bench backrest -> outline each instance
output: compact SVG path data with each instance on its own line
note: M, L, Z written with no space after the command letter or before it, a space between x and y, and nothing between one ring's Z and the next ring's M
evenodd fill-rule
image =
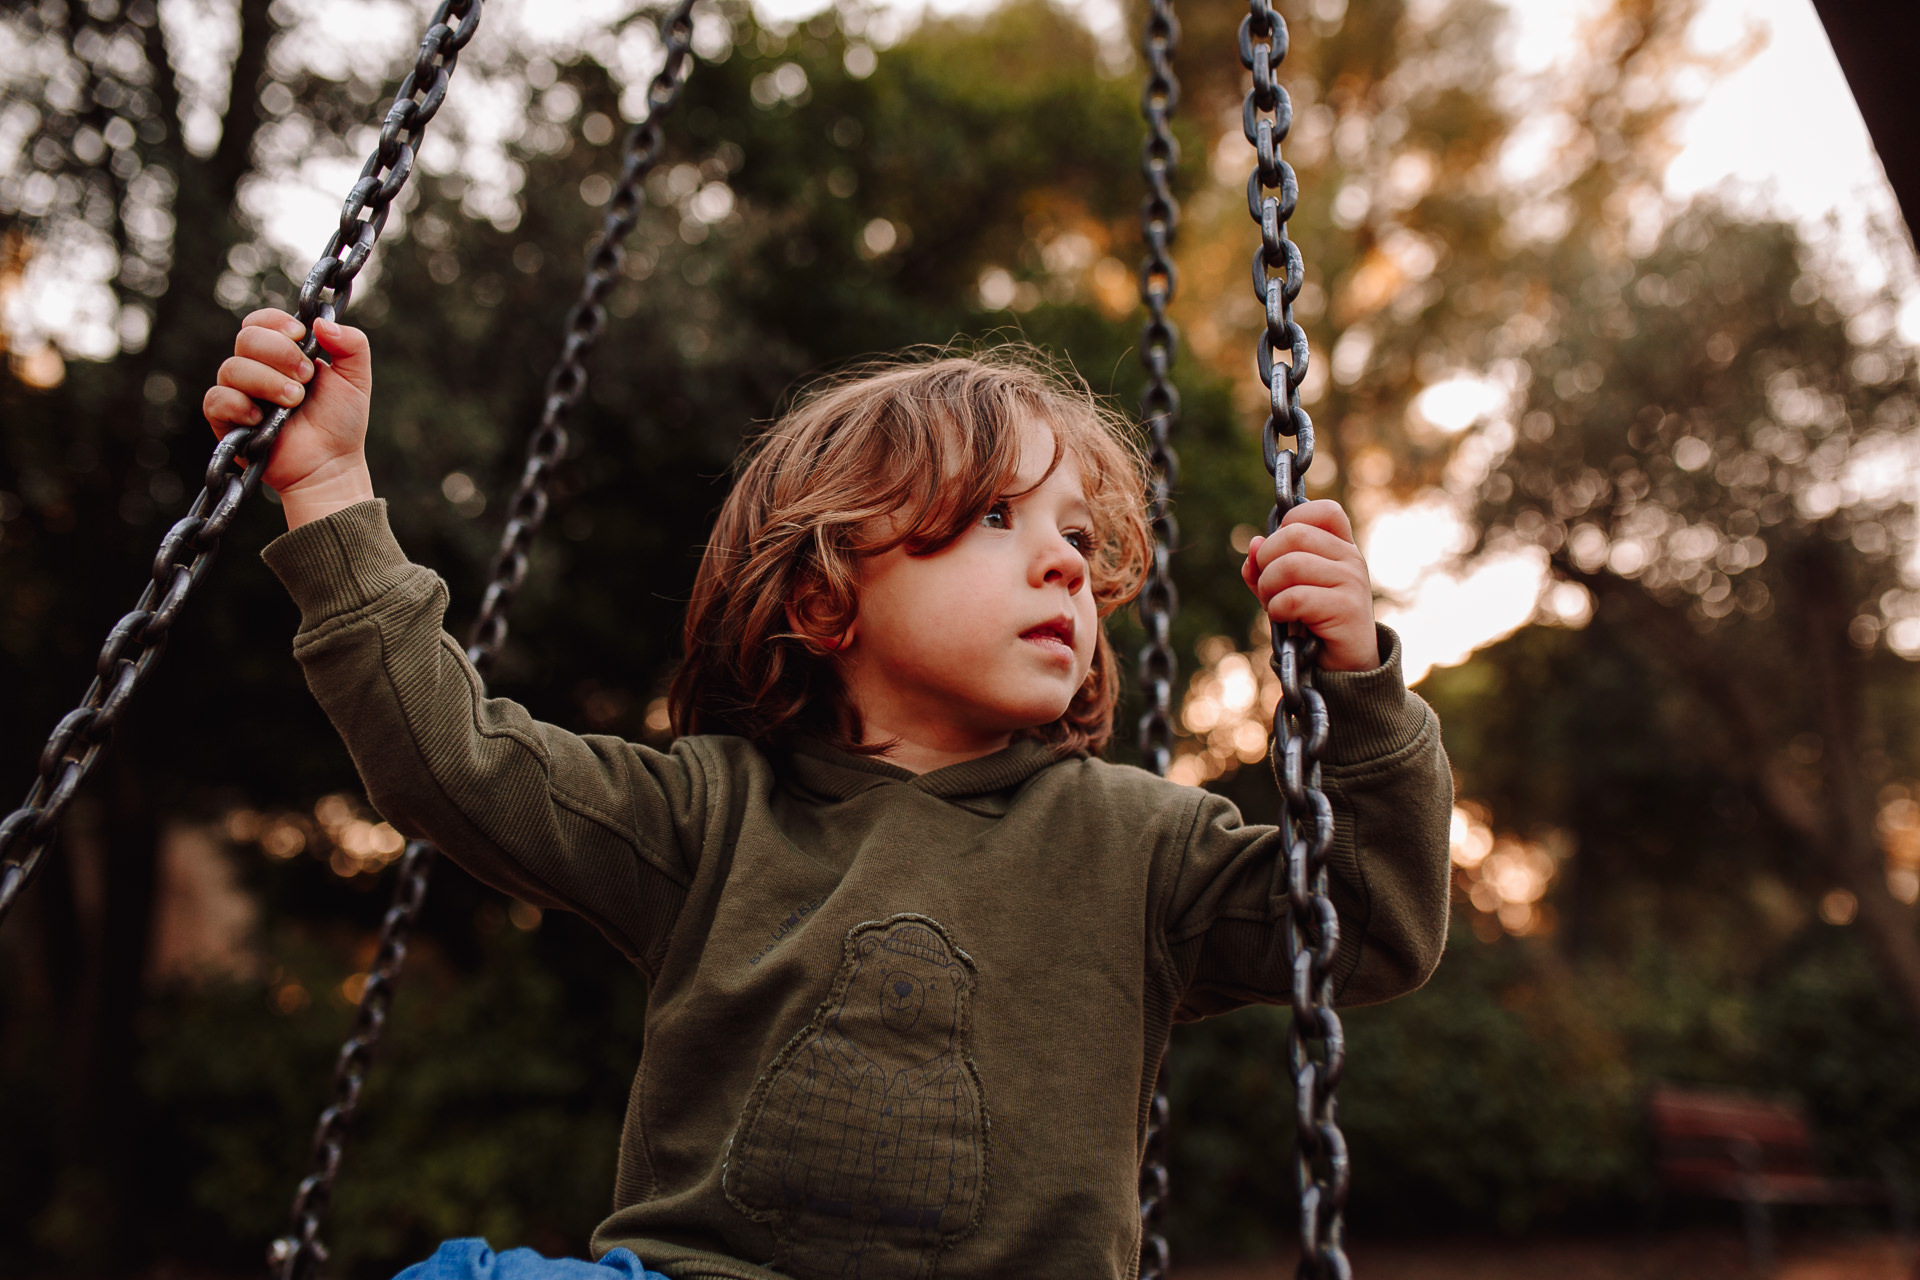
M1660 1085L1650 1094L1648 1110L1654 1138L1659 1174L1670 1185L1714 1195L1735 1194L1742 1179L1758 1175L1817 1174L1814 1134L1804 1112L1794 1103L1728 1091Z

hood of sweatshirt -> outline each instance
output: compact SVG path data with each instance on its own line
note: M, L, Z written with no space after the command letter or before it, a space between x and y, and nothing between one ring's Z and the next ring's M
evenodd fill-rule
M1028 780L1057 761L1052 746L1033 740L1021 740L986 756L919 774L875 757L850 754L813 738L795 740L780 769L788 784L822 802L844 801L878 787L907 786L978 812L999 813Z

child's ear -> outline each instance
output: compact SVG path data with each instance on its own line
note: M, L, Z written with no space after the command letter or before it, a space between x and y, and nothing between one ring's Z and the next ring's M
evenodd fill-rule
M785 615L791 633L799 638L811 654L823 657L845 652L855 641L855 625L851 602L838 599L839 593L832 590L817 565L809 565L800 569L785 604Z
M802 616L790 601L785 610L789 628L802 642L809 651L817 656L828 656L846 651L853 644L855 637L855 627L851 622L836 635L824 635L818 624Z

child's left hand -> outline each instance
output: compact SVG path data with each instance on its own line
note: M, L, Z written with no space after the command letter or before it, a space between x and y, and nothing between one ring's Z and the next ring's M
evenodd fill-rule
M1277 623L1301 622L1322 641L1321 668L1333 671L1367 671L1378 667L1381 660L1374 621L1370 578L1347 515L1339 503L1325 499L1306 502L1287 512L1275 534L1253 538L1243 570L1243 579L1259 599L1267 616Z

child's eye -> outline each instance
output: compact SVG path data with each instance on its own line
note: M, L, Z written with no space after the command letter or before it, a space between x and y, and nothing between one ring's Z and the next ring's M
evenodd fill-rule
M996 504L982 517L982 523L992 528L999 529L1009 529L1012 525L1010 508L1004 501Z
M1075 529L1065 531L1062 536L1083 556L1090 555L1093 543L1092 535L1088 531Z

